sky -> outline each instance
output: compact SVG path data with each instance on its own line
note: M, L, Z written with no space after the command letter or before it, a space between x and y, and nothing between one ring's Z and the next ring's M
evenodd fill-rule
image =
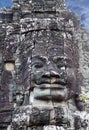
M88 28L89 28L89 0L66 0L67 7L73 11L73 12L77 13L80 17L81 22L81 26Z
M89 28L89 0L65 0L68 8L69 9L78 14L80 17L81 22L81 26L88 28ZM7 7L5 6L9 6L13 3L12 2L11 0L0 0L0 8Z

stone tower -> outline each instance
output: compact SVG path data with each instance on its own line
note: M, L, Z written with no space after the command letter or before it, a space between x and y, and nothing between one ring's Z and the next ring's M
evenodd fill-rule
M80 72L80 62L79 55L80 57L79 46L79 41L77 36L79 35L79 21L78 17L67 9L64 0L13 0L13 5L9 8L2 9L0 12L0 59L0 130L54 130L81 130L79 129L87 130L88 126L88 115L86 110L85 112L85 103L82 98L79 74Z

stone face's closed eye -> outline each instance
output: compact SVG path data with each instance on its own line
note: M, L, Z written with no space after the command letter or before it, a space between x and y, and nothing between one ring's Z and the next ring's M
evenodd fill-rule
M35 68L38 69L42 68L43 67L43 63L39 62L36 62L34 65Z
M36 69L39 69L43 67L46 63L46 59L44 57L38 56L34 56L32 59L32 67Z

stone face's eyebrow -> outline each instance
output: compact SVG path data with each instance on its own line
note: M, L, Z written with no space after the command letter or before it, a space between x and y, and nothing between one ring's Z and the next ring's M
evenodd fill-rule
M62 59L72 61L72 59L68 57L62 56L54 56L53 59Z
M68 66L72 66L73 64L73 60L71 58L63 56L55 56L54 58L53 56L53 61L56 62L60 61L61 62Z
M63 60L64 58L64 56L54 56L53 59L54 61L59 60Z
M46 62L47 60L48 59L44 56L36 55L38 56L33 56L32 58L33 60L36 59Z

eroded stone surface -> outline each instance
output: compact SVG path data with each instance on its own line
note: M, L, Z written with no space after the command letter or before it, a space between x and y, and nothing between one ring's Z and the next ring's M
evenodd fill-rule
M79 20L77 16L71 12L67 10L64 0L27 0L13 0L13 4L11 8L6 8L0 11L0 66L0 129L3 130L9 129L12 130L61 130L78 130L82 129L84 130L88 128L88 98L86 100L86 95L82 94L82 91L88 95L88 57L88 31L82 30L79 25ZM87 103L87 105L85 108L85 103Z

